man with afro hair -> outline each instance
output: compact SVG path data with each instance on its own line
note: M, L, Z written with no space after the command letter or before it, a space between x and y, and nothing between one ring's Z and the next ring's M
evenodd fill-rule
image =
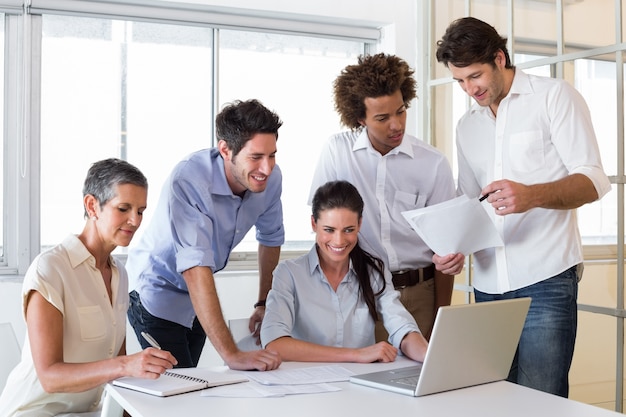
M415 319L424 337L429 338L438 306L450 305L453 283L453 275L460 272L464 258L462 254L437 257L437 267L433 263L433 252L410 227L400 212L440 203L455 197L455 186L449 162L441 152L417 138L405 133L407 110L416 95L416 82L413 76L414 72L405 61L397 56L381 53L360 56L357 64L345 67L334 82L334 103L343 124L350 129L332 136L321 153L311 187L311 196L320 185L332 180L346 180L356 186L365 202L359 241L364 250L382 259L395 288L399 291L401 301ZM389 336L380 322L376 325L376 341L387 340Z

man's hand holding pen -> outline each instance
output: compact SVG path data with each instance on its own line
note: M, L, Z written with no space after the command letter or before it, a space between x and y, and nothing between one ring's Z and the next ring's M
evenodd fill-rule
M522 213L534 207L531 187L520 183L504 179L493 182L481 190L481 196L478 201L485 200L492 205L497 215L505 215L513 213Z

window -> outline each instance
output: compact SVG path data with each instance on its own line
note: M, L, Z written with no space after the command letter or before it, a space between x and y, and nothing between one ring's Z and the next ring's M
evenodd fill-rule
M41 247L57 244L68 233L79 233L83 228L82 183L91 162L109 157L126 159L140 168L150 181L149 207L155 207L161 184L174 164L187 153L211 145L212 91L212 33L211 29L61 16L44 16L42 46L41 141L41 208L46 215L41 222ZM148 210L144 221L149 221Z
M287 243L283 249L309 249L313 241L310 225L310 209L307 203L312 176L320 150L330 135L340 130L339 117L333 110L332 93L332 82L346 65L355 63L358 55L364 52L364 43L316 38L225 30L220 30L219 98L222 103L238 99L257 98L281 117L283 124L279 132L276 161L283 173L283 208ZM238 248L245 251L255 251L257 244L252 230Z
M5 178L5 171L0 169L0 266L5 266L6 264L5 248L7 247L7 231L5 228L5 189L6 185ZM4 80L4 50L5 38L4 34L5 30L5 14L0 12L0 79ZM0 84L0 114L4 114L4 81ZM5 146L0 146L0 160L3 166L7 166L5 150ZM4 118L0 118L0 132L4 132Z
M139 235L150 220L150 207L155 207L163 182L175 164L189 152L212 146L213 118L224 103L239 99L256 98L278 114L284 123L279 133L277 161L283 172L283 200L287 248L309 247L312 242L307 201L312 172L318 153L328 136L340 129L339 118L334 112L332 102L332 82L342 68L365 51L365 43L357 41L188 26L79 17L43 15L41 103L41 211L41 246L45 247L58 243L69 233L79 233L84 224L81 191L85 173L92 162L107 157L120 157L138 166L148 178L150 185L148 208ZM238 249L256 251L256 243L252 230Z

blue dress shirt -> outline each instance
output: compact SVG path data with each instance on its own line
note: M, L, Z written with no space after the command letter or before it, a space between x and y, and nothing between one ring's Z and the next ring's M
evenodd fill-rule
M272 286L267 299L266 310L261 329L261 340L264 346L278 338L286 336L321 345L337 347L360 348L375 344L374 323L366 304L360 295L359 282L351 264L348 272L335 292L327 280L320 266L315 245L308 254L281 262L274 271ZM420 332L416 322L399 301L399 293L389 284L389 280L384 292L376 297L376 307L389 334L389 342L398 349L405 334L412 331ZM376 293L380 287L380 275L372 276L372 285Z
M140 295L144 307L154 316L191 328L195 315L182 272L196 266L209 266L214 273L225 267L232 249L243 239L252 226L256 226L256 239L260 244L272 247L281 246L284 242L284 231L281 199L282 185L282 175L278 165L274 167L265 190L258 193L246 192L242 198L232 193L226 179L223 159L216 148L197 151L178 163L164 185L152 220L137 246L130 251L126 265L131 285Z

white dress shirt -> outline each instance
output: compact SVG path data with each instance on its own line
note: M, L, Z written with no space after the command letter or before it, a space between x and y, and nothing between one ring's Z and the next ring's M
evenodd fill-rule
M350 182L357 188L365 203L362 224L359 235L359 242L363 249L383 260L386 268L393 272L408 269L422 268L432 264L433 253L402 216L400 212L433 205L453 198L455 193L453 176L449 163L444 155L435 148L412 136L405 134L402 143L383 156L371 146L367 133L367 128L356 131L348 131L339 133L331 137L322 152L314 174L309 199L309 205L318 187L331 180L345 180Z
M457 147L459 159L459 173L458 192L473 197L478 196L482 188L495 180L507 179L529 185L556 181L574 173L586 175L593 183L600 198L612 188L602 166L599 151L588 108L583 98L573 87L563 80L528 75L517 69L509 94L499 103L497 118L488 107L482 107L476 104L462 117L457 126ZM524 213L498 216L486 202L485 207L495 224L505 243L504 247L486 249L476 253L474 262L475 272L473 286L483 292L497 294L525 287L554 276L583 261L581 240L577 225L576 210L559 210L535 208Z

